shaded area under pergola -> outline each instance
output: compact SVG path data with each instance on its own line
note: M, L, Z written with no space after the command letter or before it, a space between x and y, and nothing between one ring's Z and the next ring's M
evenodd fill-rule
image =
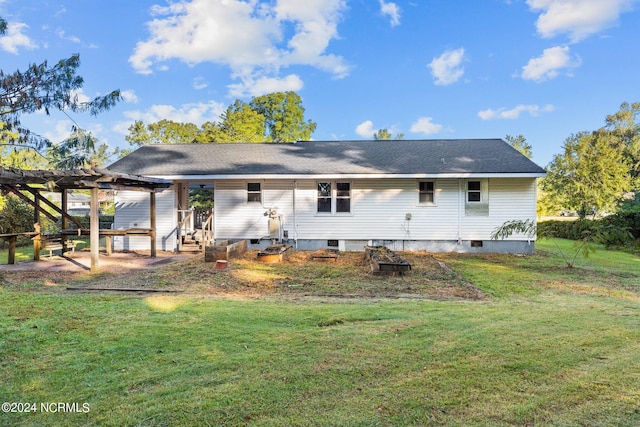
M150 237L150 249L151 257L156 257L156 210L155 193L168 188L172 185L171 181L134 175L112 172L107 169L98 168L69 170L23 170L11 168L7 169L0 167L0 188L3 192L13 193L34 207L34 231L30 232L0 234L2 238L9 240L9 263L15 262L15 247L17 235L33 236L34 246L34 260L39 260L42 238L40 223L40 218L42 214L54 221L58 221L58 217L43 208L43 204L60 216L62 221L60 236L63 255L67 248L67 237L74 235L90 235L91 271L96 271L98 267L100 235L106 236L109 241L113 235L128 236L133 235ZM150 229L99 230L99 209L98 190L128 190L148 192L150 199ZM74 217L67 214L67 190L90 190L91 195L90 210L90 230L83 229L83 225ZM59 207L41 195L41 191L54 192L61 192L61 206ZM70 221L76 225L78 229L69 229ZM107 244L108 251L111 244Z

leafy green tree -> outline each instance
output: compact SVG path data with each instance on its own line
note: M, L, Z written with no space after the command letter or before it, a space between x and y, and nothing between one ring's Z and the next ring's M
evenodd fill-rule
M395 137L386 129L380 129L375 133L373 135L374 140L401 140L404 138L404 134L400 133L395 136Z
M88 101L81 101L76 93L84 84L83 78L76 73L80 63L80 56L75 54L68 58L60 60L54 65L49 65L47 61L37 65L32 63L25 71L16 71L12 73L6 73L0 69L0 122L4 123L6 134L15 135L2 143L17 146L27 147L37 150L52 148L56 149L49 140L32 132L21 125L21 115L42 111L49 115L52 109L59 110L65 113L70 112L80 113L87 112L94 116L110 109L121 99L120 90L115 90L104 96L100 96ZM68 164L79 164L84 162L84 158L78 157L66 160ZM7 26L5 20L0 19L0 34L5 34ZM77 142L84 142L88 147L92 143L91 139ZM79 125L73 125L72 132L79 131ZM78 134L71 138L79 138Z
M147 128L143 121L137 119L133 124L128 127L129 134L125 136L125 140L129 142L130 145L135 146L140 146L152 143L151 142L151 137Z
M265 135L266 119L264 115L251 108L249 104L236 100L226 111L222 116L221 129L223 133L223 138L218 141L222 142L265 142Z
M250 103L237 100L226 109L219 122L206 122L199 128L191 123L179 123L168 120L163 120L147 125L141 121L136 121L129 128L129 134L124 138L133 146L141 146L147 144L172 143L249 142L294 142L300 140L309 140L317 124L310 120L305 121L304 112L300 97L294 92L278 92L258 97L254 97ZM120 154L128 152L124 149Z
M611 133L604 130L593 132L582 132L567 138L563 146L564 150L563 154L556 155L547 169L547 175L542 181L543 190L552 197L557 204L567 209L576 210L583 217L593 209L595 213L613 210L624 194L632 188L632 182L628 161L623 152L622 142Z
M105 143L101 143L103 144L98 145L90 156L89 159L89 166L94 167L103 167L107 165L109 161L112 156L117 154L118 150L117 149L113 150Z
M250 105L237 99L232 105L230 105L222 115L220 122L207 122L203 124L197 138L197 142L207 143L212 142L265 142L265 117L252 109Z
M33 230L34 209L23 200L12 194L9 194L3 197L2 205L0 209L0 233L15 233L28 232ZM20 239L19 244L23 244L29 241L29 237Z
M125 138L131 145L138 146L149 144L179 144L192 143L197 141L200 131L196 125L192 123L181 123L165 119L160 120L160 121L146 125L141 121L136 121L128 128L129 133Z
M265 117L265 140L268 142L294 142L304 140L310 140L313 132L315 131L317 124L310 119L305 121L304 110L300 96L296 92L290 91L285 92L277 92L253 98L249 105L253 111Z
M7 131L5 123L0 122L0 166L5 167L11 167L21 169L40 169L46 167L47 161L40 153L34 150L28 150L10 143L18 137L18 133Z
M531 159L533 155L532 150L532 146L526 142L526 138L522 135L519 135L515 137L510 135L505 135L505 139L508 143L522 154L528 158Z
M630 103L624 102L620 107L619 111L606 117L605 124L605 129L621 140L624 147L624 156L628 159L631 173L635 180L640 176L640 125L637 121L640 111L640 103Z
M148 127L152 141L157 141L157 143L183 144L188 143L193 143L196 139L199 129L194 123L180 123L170 120L163 119L161 121L148 125Z
M552 239L554 237L550 232L548 235L544 228L538 227L536 221L530 220L510 220L493 230L490 236L492 240L502 240L516 234L524 235L528 239L541 238L551 238L560 255L568 268L573 268L577 257L580 253L584 258L588 258L591 253L595 252L595 248L593 244L594 238L594 233L588 232L584 234L581 238L575 241L573 246L574 252L572 256L564 252L556 240Z

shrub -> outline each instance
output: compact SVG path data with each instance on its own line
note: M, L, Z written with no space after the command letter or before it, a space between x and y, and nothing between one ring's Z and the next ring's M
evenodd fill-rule
M622 212L597 220L557 221L544 221L538 223L538 233L540 236L560 238L574 240L581 240L585 239L593 242L602 244L606 247L627 246L634 240L640 239L640 213Z
M542 236L560 238L574 240L582 240L590 234L595 234L597 229L597 221L588 220L566 221L550 221L538 222L538 234Z

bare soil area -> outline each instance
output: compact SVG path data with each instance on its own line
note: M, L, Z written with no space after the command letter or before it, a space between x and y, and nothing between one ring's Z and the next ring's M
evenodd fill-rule
M108 257L101 254L99 273L89 273L89 252L79 251L66 257L57 257L36 262L23 262L13 266L0 266L1 287L28 290L46 290L64 292L80 291L93 292L125 291L132 292L176 292L205 296L258 298L268 297L417 298L457 299L484 299L482 292L432 254L424 252L399 253L412 265L411 271L402 275L373 274L362 252L343 252L335 259L313 259L314 252L293 250L283 263L269 264L257 261L257 251L248 251L242 257L230 260L225 269L218 269L215 262L205 262L203 254L192 255L161 253L154 259L147 254L135 252L115 253Z

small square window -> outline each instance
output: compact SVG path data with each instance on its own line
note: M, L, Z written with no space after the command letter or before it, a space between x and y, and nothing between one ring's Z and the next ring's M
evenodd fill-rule
M480 181L469 181L467 184L467 201L470 202L481 202L481 185Z
M261 184L259 183L248 183L247 186L247 201L250 202L261 202Z

